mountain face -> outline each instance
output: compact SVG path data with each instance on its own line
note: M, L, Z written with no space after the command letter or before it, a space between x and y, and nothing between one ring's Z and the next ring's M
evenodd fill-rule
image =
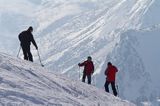
M79 81L69 79L64 76L60 75L56 75L53 71L49 71L36 64L33 64L29 62L26 62L22 60L16 59L8 55L0 53L0 72L1 70L0 79L0 105L3 106L13 106L17 105L24 106L105 106L109 105L116 106L135 106L135 105L126 101L121 100L118 98L101 90L99 90L93 86L86 84L83 83Z
M103 89L103 86L105 81L104 70L105 72L107 62L110 61L118 67L119 71L117 75L117 83L119 87L119 91L120 97L125 99L130 100L139 105L151 102L154 106L158 105L157 98L160 98L160 94L158 82L159 81L158 72L160 68L158 63L160 63L158 57L159 51L158 44L160 24L159 12L160 2L159 0L113 0L84 0L86 1L78 0L43 0L39 1L35 0L27 0L21 1L15 0L15 3L9 3L4 0L2 0L0 4L8 3L6 7L9 10L0 11L1 15L0 16L0 29L3 33L0 49L15 55L18 50L18 45L17 49L11 50L19 43L13 42L16 44L11 44L11 47L3 47L11 42L16 41L18 33L32 25L35 29L34 35L39 46L39 50L42 57L43 62L48 69L55 70L55 72L67 75L73 79L79 79L79 71L84 70L78 68L77 64L82 61L86 60L87 56L92 56L95 66L95 71L93 79L93 83L98 87ZM35 59L37 59L37 52L33 49ZM14 35L13 39L9 39L10 35ZM18 5L21 5L25 8L19 8ZM8 38L8 43L3 41Z

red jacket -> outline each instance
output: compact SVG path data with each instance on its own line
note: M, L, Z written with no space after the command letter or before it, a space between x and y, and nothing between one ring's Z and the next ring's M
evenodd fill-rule
M114 80L115 82L116 72L118 72L118 70L115 66L111 65L109 65L106 70L105 73L106 77L107 76L106 80L107 78L107 81L113 82Z
M89 60L85 61L84 62L79 64L79 66L84 66L84 70L83 73L86 73L84 74L89 75L93 73L94 71L94 66L92 61L87 61Z

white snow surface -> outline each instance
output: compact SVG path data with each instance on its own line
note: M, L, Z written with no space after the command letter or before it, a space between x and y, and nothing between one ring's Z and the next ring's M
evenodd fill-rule
M156 99L160 97L160 88L159 83L160 79L159 75L160 65L159 66L160 61L159 57L160 51L159 47L160 23L160 16L159 12L160 8L160 0L22 0L14 0L10 1L4 0L0 0L0 37L1 35L0 44L0 50L8 54L17 55L19 43L17 37L20 32L31 25L35 28L33 33L37 42L42 60L45 67L57 73L64 74L73 79L79 78L79 70L77 66L78 63L84 61L88 55L92 56L95 66L95 71L93 79L93 84L102 89L105 81L104 71L106 67L107 62L110 61L118 67L119 71L117 75L117 83L119 86L119 93L121 98L132 101L138 105L144 105L148 103L155 106L160 106ZM32 49L35 62L38 63L38 59L36 50Z
M0 106L135 106L135 105L126 101L119 99L119 98L105 92L91 85L86 84L79 81L73 80L70 79L65 76L56 74L52 71L50 71L36 64L31 63L23 60L14 58L8 55L0 53L0 73L1 71L0 78Z

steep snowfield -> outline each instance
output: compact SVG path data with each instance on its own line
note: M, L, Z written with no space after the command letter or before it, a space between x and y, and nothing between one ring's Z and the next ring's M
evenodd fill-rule
M0 73L1 71L0 78L0 105L3 106L35 106L134 106L134 104L119 99L110 94L105 93L105 92L94 87L75 80L70 79L65 76L55 74L53 71L49 71L43 68L42 68L38 65L21 60L12 57L1 53L0 56Z
M152 2L149 0L143 0L139 1L135 0L126 1L126 0L121 1L117 0L111 1L101 1L100 3L95 1L96 2L87 2L89 3L79 2L76 3L72 2L65 2L56 4L52 1L46 1L42 3L42 7L39 12L37 18L40 22L40 26L38 32L39 37L38 41L42 47L40 48L43 58L43 62L51 69L56 69L61 70L60 73L65 73L71 76L75 76L76 78L77 72L74 70L77 70L77 63L85 59L88 55L92 55L96 65L97 69L97 74L99 74L103 71L102 66L106 64L105 59L109 53L111 53L117 43L119 43L120 37L120 33L132 28L139 28L141 24L139 21L142 17L145 11Z
M159 37L160 31L160 27L154 27L156 26L153 27L149 27L145 29L137 30L129 30L123 33L122 35L123 35L121 39L123 39L115 48L112 52L112 54L108 55L108 60L111 60L118 65L119 69L123 72L118 74L118 82L120 85L120 90L123 97L130 98L130 100L137 100L133 102L135 102L139 105L141 104L140 102L144 101L148 102L154 106L159 106L157 101L155 100L160 97L160 90L159 92L160 87L158 83L159 81L159 77L158 77L160 73L156 70L159 70L159 61L160 63L159 56L160 50L158 47L160 36ZM129 95L131 91L132 93L133 94Z
M127 98L131 98L128 100L136 100L137 104L140 105L140 101L145 101L154 106L159 106L159 102L157 100L160 96L160 87L158 83L160 79L159 74L160 74L158 70L160 69L159 65L160 61L159 55L160 51L159 46L158 48L160 36L160 21L159 14L157 14L158 9L159 11L160 1L158 0L154 0L156 1L152 1L152 3L143 16L142 21L140 21L142 25L138 28L130 30L127 31L121 34L120 42L117 45L108 58L109 58L115 62L122 71L123 69L123 73L119 74L119 78L118 78L121 84L121 89L123 96L128 95L128 96L125 97ZM128 92L123 91L124 89L129 90L128 94L126 94ZM133 94L129 96L130 91L134 92ZM139 98L134 98L137 97Z
M93 79L94 84L99 88L103 88L105 79L104 72L107 62L110 61L118 67L119 71L117 78L117 84L119 85L120 97L134 102L138 105L144 104L150 104L159 106L156 98L160 98L160 92L158 82L160 80L158 71L160 70L159 63L159 45L158 41L160 33L159 31L160 21L159 9L160 5L160 0L22 0L14 0L14 2L4 0L0 0L0 30L1 34L0 45L0 50L10 54L17 55L19 42L17 40L18 33L31 25L35 28L34 33L42 57L42 61L47 68L59 73L64 74L73 79L79 79L79 70L77 66L78 62L85 60L88 55L92 55L95 66L95 71ZM35 59L38 59L36 51L33 48L32 52Z
M147 19L143 19L147 16L150 6L156 5L156 1L146 0L115 0L111 0L105 1L103 0L99 2L90 2L86 3L82 2L64 2L57 5L51 1L47 1L42 5L43 9L39 8L42 15L38 15L37 17L39 21L43 16L44 21L41 19L41 25L45 27L41 28L40 26L38 41L41 45L42 48L40 50L42 54L45 65L50 69L56 70L60 73L66 74L74 79L77 79L79 70L77 66L78 62L85 60L88 55L92 56L96 68L93 80L97 87L102 88L105 80L104 71L106 67L107 62L110 61L118 67L119 71L117 81L120 91L120 96L123 98L128 99L140 105L142 101L149 101L149 99L154 93L158 89L153 89L150 87L151 85L153 74L152 75L147 71L141 56L138 54L136 49L132 46L137 41L136 37L128 36L128 30L135 29L140 29L144 27L149 27L145 24ZM58 8L58 15L54 15L57 11ZM51 24L49 18L53 19ZM133 94L130 94L132 90ZM156 85L156 83L153 84Z
M136 55L137 54L138 54L139 62L133 63L131 61L127 60L128 61L128 65L130 64L134 65L137 70L133 70L129 68L132 78L131 76L133 83L135 80L135 84L132 86L136 86L135 91L141 95L137 100L138 101L144 101L148 102L154 106L159 106L159 101L156 101L156 99L160 97L160 85L158 84L160 79L159 78L160 71L156 71L160 69L159 62L160 64L160 60L159 56L160 50L158 46L159 44L160 35L159 37L160 31L160 27L158 26L152 26L154 27L149 27L145 29L137 30L130 30L124 33L125 38L129 38L128 41L131 42L126 44L130 44L130 50L134 50ZM142 88L138 89L137 88L141 86L139 86L137 85L137 81L142 81L144 77L148 77L144 83ZM137 63L143 63L143 65L140 69L140 64ZM126 54L126 57L130 57L127 59L132 58ZM132 72L136 71L137 75L136 75ZM126 85L125 88L127 89L131 85L130 85L127 87ZM120 66L122 69L126 67L123 67L123 68ZM121 55L116 54L119 56ZM122 74L121 78L123 76ZM137 58L136 56L135 59ZM134 97L129 97L132 98ZM118 50L120 51L122 50ZM118 52L120 53L122 52ZM117 62L119 62L118 60Z

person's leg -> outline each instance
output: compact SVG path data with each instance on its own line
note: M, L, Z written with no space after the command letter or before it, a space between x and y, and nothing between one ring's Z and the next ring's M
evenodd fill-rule
M117 96L117 91L115 86L115 82L111 82L111 84L113 92L114 95Z
M87 74L83 73L82 82L85 82L86 75Z
M108 92L109 92L109 87L108 87L110 83L111 82L106 81L105 84L105 91Z
M25 46L21 46L22 48L23 54L24 56L24 60L28 60L28 58L27 51Z
M27 52L29 60L29 61L33 62L33 58L31 53L30 50L30 46L27 46Z
M88 80L88 84L91 84L91 75L87 75Z

